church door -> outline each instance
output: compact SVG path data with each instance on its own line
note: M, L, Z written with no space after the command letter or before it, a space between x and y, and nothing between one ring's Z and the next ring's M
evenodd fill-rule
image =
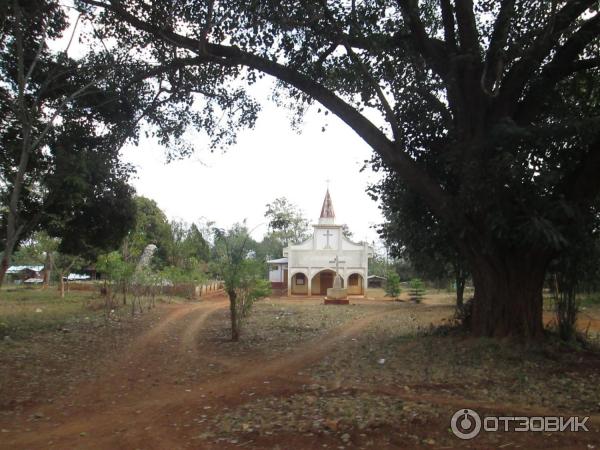
M334 276L333 272L322 272L320 275L320 294L322 295L326 295L327 293L327 289L333 287L333 280Z

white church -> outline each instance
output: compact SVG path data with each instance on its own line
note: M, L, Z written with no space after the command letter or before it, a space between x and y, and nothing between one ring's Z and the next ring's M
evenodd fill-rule
M373 248L366 243L354 243L342 234L342 225L335 224L335 216L331 198L327 189L318 224L313 225L314 230L312 236L304 242L295 245L291 245L283 249L283 258L268 261L270 266L269 279L273 288L287 289L288 295L325 296L328 288L332 288L336 270L342 280L342 286L348 288L348 295L365 295L367 286L368 266L368 259L373 256Z

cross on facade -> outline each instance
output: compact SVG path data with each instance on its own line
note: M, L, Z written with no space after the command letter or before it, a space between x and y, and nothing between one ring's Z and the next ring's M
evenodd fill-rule
M326 240L326 247L324 248L331 248L329 238L333 236L333 232L332 234L329 228L325 234Z

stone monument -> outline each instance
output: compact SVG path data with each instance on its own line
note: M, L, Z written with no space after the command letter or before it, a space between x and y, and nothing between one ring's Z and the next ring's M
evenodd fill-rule
M333 287L327 289L327 295L324 301L325 304L349 304L347 289L342 287L342 279L339 273L339 264L346 261L340 261L337 255L334 260L329 263L336 263L336 275L333 283Z
M153 244L148 244L145 248L142 254L136 267L136 273L138 273L142 270L150 265L152 258L154 254L157 249L157 246Z

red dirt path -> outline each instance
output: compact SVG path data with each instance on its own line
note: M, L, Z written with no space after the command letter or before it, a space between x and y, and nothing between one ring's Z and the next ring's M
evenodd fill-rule
M312 382L309 378L297 373L323 359L329 353L343 345L344 341L358 335L377 320L390 312L386 309L343 324L317 339L299 344L296 348L271 360L265 360L251 353L241 358L229 358L218 354L202 341L202 333L210 316L228 307L227 299L221 297L199 303L163 306L166 314L157 324L139 336L121 354L107 360L95 383L73 386L70 395L51 404L42 403L30 406L18 417L0 417L0 428L26 430L0 434L0 449L126 449L239 448L240 445L198 440L199 431L186 424L192 413L201 410L212 413L244 403L248 398L242 394L250 390L257 396L274 396L285 397L301 391L302 387ZM241 443L242 448L270 448L291 449L337 447L340 440L294 435L295 436L259 437L245 445ZM456 408L477 406L481 410L502 408L497 405L467 404L462 400L443 395L423 397L386 387L356 386L347 388L396 395L405 399L431 402ZM539 448L540 441L532 441L533 437L519 436L520 448ZM505 405L514 413L532 413L526 405ZM393 448L415 448L414 442L394 442ZM432 427L447 430L448 417L443 417ZM422 436L427 437L427 429L421 429ZM536 413L548 413L537 408ZM30 418L35 413L42 417ZM380 430L380 435L385 435L386 430Z

